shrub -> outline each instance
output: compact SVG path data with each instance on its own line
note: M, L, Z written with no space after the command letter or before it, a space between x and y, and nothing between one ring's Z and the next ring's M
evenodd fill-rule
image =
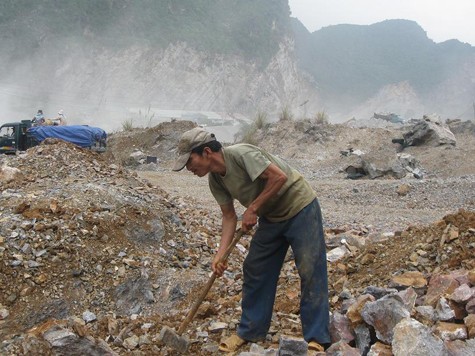
M280 114L279 119L281 121L291 121L293 118L292 112L288 106L284 106Z
M144 127L148 128L152 127L152 121L155 115L155 113L151 112L151 105L149 105L149 106L146 113L142 113L142 110L139 110L139 121L142 122L146 122L146 126Z
M125 119L121 124L123 131L132 131L133 129L133 119Z
M257 129L262 129L267 123L267 115L265 112L259 111L256 116L255 121L254 119L254 124Z
M328 124L329 119L328 115L325 111L321 111L317 113L315 117L315 120L317 124Z
M255 125L253 124L249 124L243 123L241 127L234 137L235 142L248 143L248 144L257 145L257 140L255 137Z

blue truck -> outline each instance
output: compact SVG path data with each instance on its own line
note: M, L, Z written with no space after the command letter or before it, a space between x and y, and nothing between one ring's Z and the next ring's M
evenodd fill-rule
M105 152L106 146L107 134L103 129L86 125L54 126L33 126L31 120L23 120L19 122L6 123L0 126L0 154L14 154L19 151L24 151L29 148L37 145L47 138L57 138L77 145L81 147L86 148L99 152Z

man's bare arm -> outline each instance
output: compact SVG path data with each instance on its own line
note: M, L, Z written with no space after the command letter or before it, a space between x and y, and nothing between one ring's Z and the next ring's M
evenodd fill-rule
M212 269L219 277L223 274L227 267L227 263L218 263L233 239L237 224L237 216L235 211L233 202L229 202L231 203L225 205L221 205L222 217L222 227L221 238L219 248L217 253L213 260L212 265Z

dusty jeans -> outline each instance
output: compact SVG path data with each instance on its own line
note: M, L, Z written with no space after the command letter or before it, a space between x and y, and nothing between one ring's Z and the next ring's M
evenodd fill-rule
M308 341L316 341L320 343L329 343L329 313L327 268L326 253L320 206L317 199L303 209L294 217L283 222L273 223L264 218L260 218L257 230L252 239L250 249L243 266L244 281L243 285L242 314L237 333L242 338L249 341L256 341L264 339L270 326L278 279L289 246L291 246L301 281L301 290L300 313L304 339Z

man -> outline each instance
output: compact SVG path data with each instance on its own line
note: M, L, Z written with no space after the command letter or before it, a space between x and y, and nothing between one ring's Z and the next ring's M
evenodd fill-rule
M199 177L208 176L210 189L222 211L222 228L220 245L212 264L212 269L220 277L228 265L218 262L233 238L237 224L237 216L233 205L234 198L247 208L242 217L242 230L248 231L257 224L243 268L242 317L236 334L221 343L220 350L227 352L235 351L246 342L254 342L264 339L270 326L278 279L288 248L292 247L296 265L301 279L301 294L300 313L304 338L309 344L309 349L321 351L324 345L330 342L328 327L329 317L326 254L320 207L314 192L304 178L295 170L282 160L253 145L245 144L238 144L223 148L214 135L198 127L185 132L180 139L178 146L179 156L172 170L179 171L185 167Z
M32 122L33 126L40 126L44 124L45 122L45 120L44 115L42 109L38 110L36 115L33 117Z

